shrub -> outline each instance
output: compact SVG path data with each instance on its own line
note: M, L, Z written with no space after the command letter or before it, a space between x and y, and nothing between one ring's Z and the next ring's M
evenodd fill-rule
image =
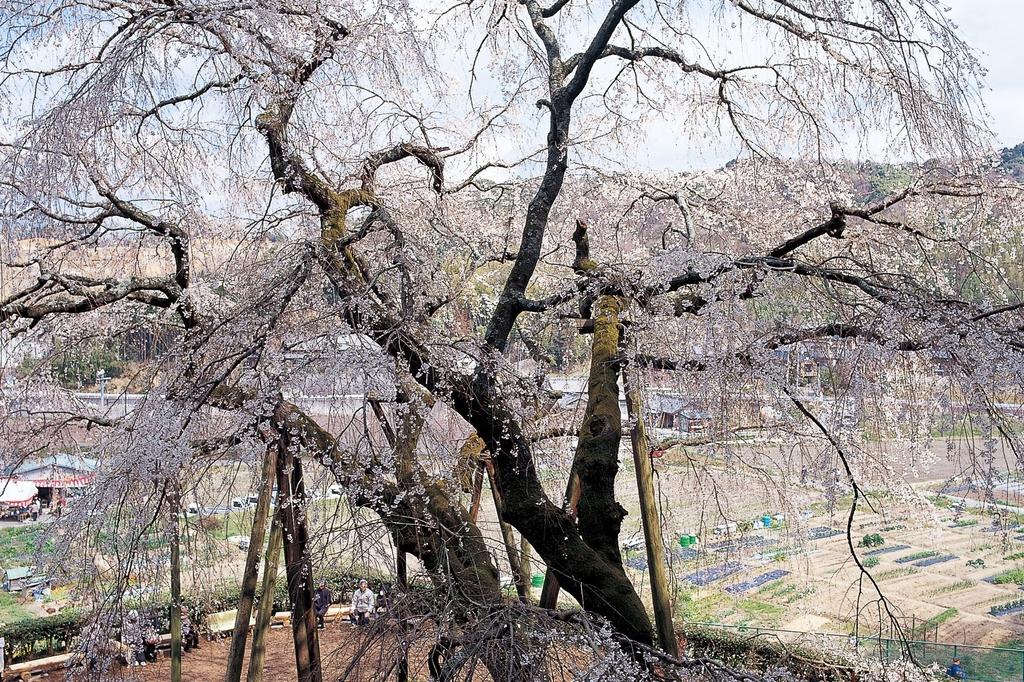
M199 519L199 526L203 529L209 531L215 531L221 529L223 526L223 520L217 516L210 515L212 516L206 516Z
M37 652L46 655L66 649L71 641L77 637L85 620L83 613L79 611L66 611L55 616L42 618L32 618L4 625L3 632L5 642L4 649L7 660L11 662L34 657Z
M878 565L879 561L878 557L874 556L865 557L862 561L862 565L866 568L872 568Z
M992 578L992 582L995 584L1011 584L1024 585L1024 569L1019 568L1017 569L1012 569L999 574Z
M883 545L885 541L883 537L878 533L872 533L864 536L860 543L860 546L869 548Z

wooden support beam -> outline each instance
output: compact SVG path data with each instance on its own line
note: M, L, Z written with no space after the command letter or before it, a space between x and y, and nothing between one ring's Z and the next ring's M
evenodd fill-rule
M679 655L672 618L671 593L667 575L665 551L653 477L653 468L644 418L642 394L639 384L639 374L635 367L629 367L624 374L627 410L632 425L631 438L643 528L644 532L656 625L660 647L674 658Z

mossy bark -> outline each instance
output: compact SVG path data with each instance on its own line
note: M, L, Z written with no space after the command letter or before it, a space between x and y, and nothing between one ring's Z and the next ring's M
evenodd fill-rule
M618 471L618 454L621 441L622 424L618 381L619 377L618 354L620 335L620 317L623 307L623 299L604 295L598 299L594 307L594 330L588 388L588 400L579 437L574 463L574 472L579 476L581 493L577 510L579 528L585 542L605 557L610 564L622 567L618 540L622 520L627 513L615 498L614 484Z

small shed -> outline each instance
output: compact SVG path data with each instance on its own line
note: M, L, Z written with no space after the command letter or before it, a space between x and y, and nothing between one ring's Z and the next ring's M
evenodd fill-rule
M647 396L646 411L650 416L656 429L678 433L699 433L707 430L710 426L711 420L708 414L690 404L688 400L679 395L653 392Z
M4 591L13 591L20 590L31 577L35 571L30 567L12 567L3 570L1 577Z

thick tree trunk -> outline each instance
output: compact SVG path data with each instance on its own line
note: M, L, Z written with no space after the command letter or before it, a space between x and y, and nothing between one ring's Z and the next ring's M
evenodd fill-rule
M614 483L618 468L618 447L621 440L621 413L618 401L618 374L619 318L623 304L621 298L604 296L595 303L595 328L588 400L573 469L580 477L579 526L567 512L552 505L539 481L529 445L514 414L502 411L503 400L493 382L481 374L467 393L456 396L455 407L472 423L492 454L497 482L505 502L505 516L531 543L566 590L588 610L606 617L621 634L648 645L654 639L647 611L622 567L618 538L624 511L614 498Z
M588 389L588 400L579 437L573 468L579 477L581 494L577 510L579 528L585 542L605 557L609 563L620 568L622 563L619 545L621 522L626 513L615 497L614 484L618 469L618 456L622 430L618 380L618 354L620 338L620 316L624 304L621 298L605 296L598 299L595 305L594 329Z
M666 559L662 531L653 478L653 469L644 419L643 403L636 368L629 368L625 374L626 405L632 424L631 437L635 469L647 555L656 626L660 647L672 656L678 657L678 645L675 635L671 605L671 592L665 563Z
M280 493L278 512L283 532L288 591L292 604L292 625L298 682L322 682L322 675L315 612L313 606L313 581L312 568L308 551L308 536L303 508L304 488L301 460L293 453L287 423L280 423L281 435L279 440L277 466L277 481Z
M170 617L171 655L170 678L171 682L181 682L182 676L182 632L181 609L181 589L180 574L181 570L180 553L181 534L180 529L180 491L176 482L170 496L171 526L170 561L170 583L171 602Z
M519 423L521 415L510 405L492 362L481 363L468 381L458 373L433 364L430 349L419 341L404 320L390 310L380 293L369 287L358 254L341 241L346 234L345 215L352 204L374 205L377 199L367 190L333 191L328 183L285 152L285 133L294 102L287 101L260 114L259 127L267 140L274 176L288 192L300 192L317 206L321 219L321 257L325 264L325 273L342 297L360 301L373 314L363 315L353 307L347 309L346 321L368 335L385 351L403 363L408 374L433 394L443 389L451 405L476 430L494 459L497 485L504 495L506 519L524 535L558 577L562 586L590 611L605 616L624 635L644 643L653 641L650 621L640 599L620 566L608 561L606 552L590 548L571 517L550 502L538 477L530 445ZM562 143L567 139L571 101L579 92L578 84L552 112L552 134L546 175L529 207L520 252L492 317L486 336L489 345L500 353L506 345L542 247L544 228L565 174L567 149ZM319 457L335 458L338 453L332 438L326 443L313 443ZM465 513L459 534L469 528L478 534ZM337 476L345 476L337 462L329 464ZM439 566L437 553L425 552L432 562ZM636 2L632 0L616 9L624 12ZM437 500L443 506L451 507L451 500ZM323 437L309 434L314 442Z
M374 492L365 496L354 495L351 503L374 510L392 533L397 552L415 555L449 596L461 601L461 607L453 604L452 612L462 625L444 624L456 631L461 627L471 627L474 620L502 602L499 577L488 548L478 527L470 521L468 512L458 501L457 495L419 470L412 455L413 432L417 430L416 419L403 419L400 427L392 432L398 460L406 462L407 474L401 477L407 486L403 488L380 477L375 468L366 469L366 462L351 461L348 453L340 449L335 439L315 422L292 405L283 404L278 413L278 421L291 425L300 443L333 472L339 483ZM493 679L527 682L535 678L533 667L524 664L514 653L514 647L507 650L500 648L482 658ZM465 659L459 658L447 662L458 667Z
M258 564L265 538L267 521L271 507L271 493L274 477L274 466L277 454L277 448L276 444L266 447L260 481L260 492L257 501L243 575L240 598L233 630L225 677L225 682L240 682L253 602L256 593Z
M276 513L272 523L266 556L265 554L260 600L254 629L250 657L246 682L262 682L266 653L266 638L273 615L274 594L283 541L282 525Z

